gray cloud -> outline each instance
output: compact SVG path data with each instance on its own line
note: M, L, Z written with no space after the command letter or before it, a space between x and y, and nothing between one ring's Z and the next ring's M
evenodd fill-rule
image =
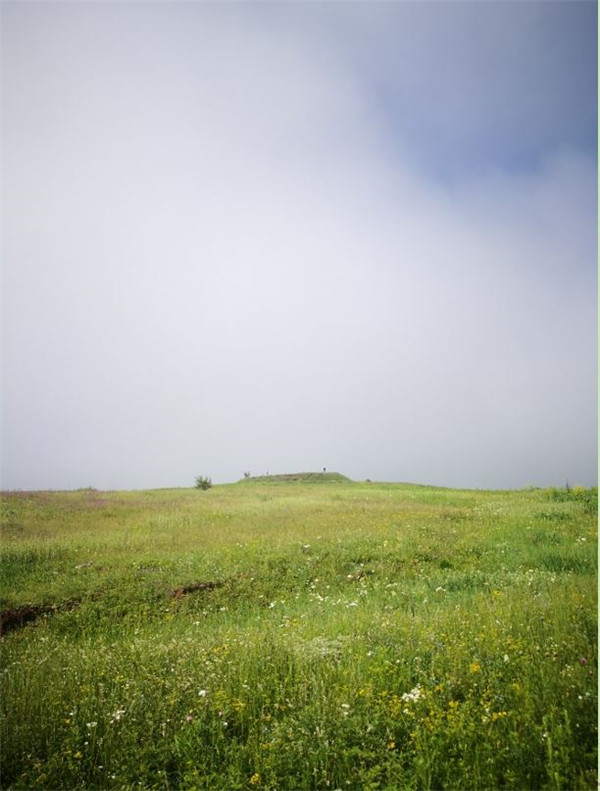
M479 174L499 165L512 172L539 167L545 155L568 142L586 149L593 157L596 148L597 88L597 5L589 2L506 3L490 1L481 3L445 2L384 4L352 4L344 19L348 60L369 85L374 112L395 122L389 125L391 149L400 136L412 157L429 177L450 179ZM336 8L326 7L339 25Z
M249 469L256 473L328 467L356 477L493 487L596 481L596 162L586 143L594 97L559 33L583 12L561 7L559 22L544 6L498 5L488 12L449 3L443 19L407 6L266 6L49 4L5 7L4 14L4 487L143 487L191 484L199 472L227 482ZM532 86L544 87L540 63L563 75L554 95L546 89L530 107ZM513 106L496 138L489 127L502 103ZM439 163L446 148L456 153L451 172ZM469 144L486 167L473 167L466 153ZM378 103L382 84L391 97L385 106ZM410 122L397 112L400 104L410 107ZM545 126L554 118L561 123L551 136ZM415 133L435 125L439 135Z

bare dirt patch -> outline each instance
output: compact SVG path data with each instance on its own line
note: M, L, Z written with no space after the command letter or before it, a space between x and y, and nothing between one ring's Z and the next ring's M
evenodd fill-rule
M19 607L5 610L0 613L0 635L4 634L10 631L21 628L43 616L50 614L55 611L55 607L44 605L27 605Z
M202 591L210 591L222 586L224 582L205 581L203 582L195 582L173 589L172 596L176 598L180 598L187 594Z

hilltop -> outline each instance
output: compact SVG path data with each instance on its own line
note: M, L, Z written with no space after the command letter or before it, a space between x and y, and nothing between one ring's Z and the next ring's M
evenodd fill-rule
M351 479L337 472L301 472L299 473L294 473L270 475L258 476L251 476L242 480L241 482L290 483L352 483Z

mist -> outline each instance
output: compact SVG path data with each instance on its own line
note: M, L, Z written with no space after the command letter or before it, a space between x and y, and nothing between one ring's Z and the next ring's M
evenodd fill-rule
M197 474L223 484L253 474L333 469L351 477L482 489L597 483L597 8L595 3L101 4L3 4L3 194L2 485L3 489L143 488L192 485Z

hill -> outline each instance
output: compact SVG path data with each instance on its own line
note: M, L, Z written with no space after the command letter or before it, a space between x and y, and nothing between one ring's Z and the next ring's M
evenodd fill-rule
M464 789L560 789L597 790L597 592L597 491L578 488L487 492L348 480L337 473L299 473L215 486L200 494L196 488L137 491L5 492L0 501L0 760L3 789L166 789L290 791L321 789Z
M251 476L242 480L241 482L287 483L352 483L351 479L337 472L302 472L300 473L294 473L259 476Z

